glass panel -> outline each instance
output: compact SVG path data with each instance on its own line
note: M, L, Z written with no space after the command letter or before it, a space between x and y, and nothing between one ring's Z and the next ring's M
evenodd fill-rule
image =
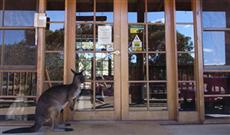
M181 111L195 111L196 109L196 103L195 99L196 87L194 82L181 82L178 84L179 94L179 106L180 104L179 109Z
M78 71L82 71L84 69L85 71L84 72L86 79L93 79L93 62L94 54L92 53L76 53L76 70Z
M92 51L94 47L93 44L93 24L77 24L76 27L76 49L79 51Z
M4 25L7 26L33 26L34 18L34 14L36 10L36 5L37 1L35 0L17 0L17 2L14 0L6 0L5 3L4 20ZM23 3L27 3L26 4L22 4ZM20 4L18 3L22 3Z
M93 19L94 13L93 14L94 9L93 11L94 7L94 0L76 0L76 21L93 21L94 17Z
M97 53L96 56L96 80L113 80L114 78L114 64L113 55L109 53Z
M99 51L113 51L113 25L107 24L105 25L97 25L96 28L96 38L97 36L96 40L97 44L96 42L96 50Z
M5 65L35 65L36 63L36 53L35 38L35 34L34 30L5 30L5 40L4 38L5 43L4 62Z
M85 82L83 86L82 84L82 91L80 95L79 101L77 102L75 102L74 110L75 109L77 111L85 111L92 110L93 106L93 83L89 82Z
M129 41L128 45L129 51L130 52L145 51L146 49L146 39L145 26L143 25L129 25Z
M145 2L141 0L128 0L128 22L130 23L145 22Z
M148 51L165 51L165 26L163 25L148 25Z
M147 80L146 71L146 54L140 53L136 54L138 53L134 54L129 54L129 80Z
M148 12L147 15L147 22L154 23L165 23L164 12L164 0L148 0L147 5Z
M50 81L51 80L53 80L58 81L63 80L63 76L64 72L63 74L64 62L64 53L47 53L45 59L45 72L46 80ZM49 77L50 80L48 80Z
M130 83L129 86L129 109L132 110L147 110L147 84L143 83Z
M149 100L150 106L150 110L167 110L167 90L166 83L150 83L149 86L149 94L150 102Z
M34 120L35 108L36 104L36 100L31 98L25 98L20 97L16 98L1 98L0 107L0 119L1 121L5 120L9 120L16 121L14 120L23 121Z
M184 22L189 23L187 22L192 23L193 21L193 16L192 9L191 0L176 0L176 22L181 22L186 23Z
M4 25L3 24L2 22L4 21L2 20L3 14L3 0L0 0L0 26Z
M166 55L161 53L157 53L153 54L149 54L148 58L149 64L149 80L166 80Z
M180 51L195 51L194 48L195 50L194 45L194 29L193 25L176 25L177 35L177 50Z
M65 0L47 0L47 9L46 13L50 20L51 21L64 21L65 11L64 12L65 8Z
M113 0L105 0L107 1L101 0L96 0L96 21L111 22L113 22Z
M203 47L204 61L204 65L230 65L230 54L229 50L230 38L230 32L226 31L219 31L217 32L203 32Z
M230 12L229 8L230 4L230 0L218 1L202 0L203 10L202 18L203 26L206 27L213 27L226 28L226 27L230 28Z
M194 53L181 53L183 54L178 54L178 79L181 80L192 80L196 79L194 77L195 74L194 73Z
M64 50L64 24L52 24L54 23L50 24L50 29L48 30L46 30L46 50Z
M112 83L106 82L102 82L104 83L96 83L96 109L99 110L113 110L114 106L114 84Z
M1 73L2 87L1 85L0 95L3 96L36 96L36 73L26 72L19 72L15 73L11 72L3 72L5 73Z
M230 94L230 73L205 73L204 76L204 90L205 88L204 94L208 95L219 94Z
M0 64L2 64L2 59L1 61L2 57L2 53L3 41L3 30L0 30Z
M230 112L230 97L225 97L218 96L214 97L205 97L205 115L207 118L226 117L227 114L229 118Z

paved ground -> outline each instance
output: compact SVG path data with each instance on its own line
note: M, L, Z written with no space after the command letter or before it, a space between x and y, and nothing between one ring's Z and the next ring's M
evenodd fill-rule
M230 124L216 124L194 125L160 125L153 121L92 121L88 122L76 122L72 123L72 127L75 129L74 132L53 132L51 131L47 128L43 128L41 132L32 134L20 134L23 135L230 135ZM19 127L17 126L0 126L0 133L4 130Z

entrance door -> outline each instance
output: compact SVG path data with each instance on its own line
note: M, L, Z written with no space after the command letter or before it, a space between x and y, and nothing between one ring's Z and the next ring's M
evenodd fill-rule
M76 111L74 115L74 120L111 120L120 119L120 86L119 88L120 81L119 77L120 57L119 43L116 37L118 36L119 32L118 23L116 23L115 18L119 16L116 10L117 9L116 0L76 0L76 20L75 27L76 25L75 48L75 66L78 71L85 70L86 81L82 87L84 89L78 102L75 107Z
M165 22L164 1L154 0L126 0L128 1L122 6L126 8L128 12L126 17L122 18L124 24L121 25L122 33L127 33L126 39L122 36L122 41L127 41L122 46L122 69L121 74L125 77L122 83L122 119L129 120L145 120L168 119L167 91L166 63L166 56L165 33Z

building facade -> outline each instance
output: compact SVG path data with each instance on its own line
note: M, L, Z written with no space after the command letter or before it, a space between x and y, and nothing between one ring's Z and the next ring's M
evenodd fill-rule
M70 69L85 70L86 81L82 86L82 91L79 101L75 105L75 112L70 112L67 108L64 112L64 118L74 120L170 120L188 123L201 123L207 120L221 117L225 118L230 116L230 66L230 0L102 0L0 0L0 100L0 120L32 120L37 98L48 88L57 85L71 83L73 76Z

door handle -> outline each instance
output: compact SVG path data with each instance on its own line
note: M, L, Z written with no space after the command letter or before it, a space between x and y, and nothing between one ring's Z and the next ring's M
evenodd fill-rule
M119 54L120 56L120 51L118 50L116 50L111 53L118 56Z

